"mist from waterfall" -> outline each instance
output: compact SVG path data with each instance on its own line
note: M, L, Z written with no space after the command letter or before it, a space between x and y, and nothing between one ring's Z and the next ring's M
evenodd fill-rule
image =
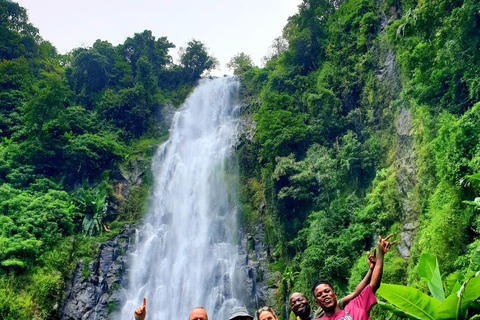
M220 78L212 80L203 80L174 116L169 140L160 146L152 162L152 169L155 181L147 214L137 232L136 247L130 256L129 277L124 304L121 311L121 319L131 320L136 307L140 305L144 296L147 300L147 319L169 320L174 319L188 319L189 312L196 306L203 306L207 311L210 319L226 320L231 306L242 304L235 300L232 290L232 281L238 247L234 245L236 233L236 206L233 187L236 176L232 173L235 167L230 157L238 135L240 108L238 96L239 83L233 78Z

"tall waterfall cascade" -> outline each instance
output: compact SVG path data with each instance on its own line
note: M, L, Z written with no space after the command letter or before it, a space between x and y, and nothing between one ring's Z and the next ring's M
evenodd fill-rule
M155 181L147 214L137 232L135 248L130 255L129 278L125 295L125 303L121 310L121 319L131 320L136 307L142 303L142 298L146 297L147 319L169 320L174 319L188 319L188 314L194 307L203 306L213 320L227 319L231 307L242 304L236 300L232 289L234 285L242 285L232 283L238 249L235 240L236 232L236 206L232 181L236 178L230 169L232 150L239 134L240 108L238 96L239 84L234 78L219 78L212 80L203 80L174 116L169 139L159 147L152 163L152 169Z

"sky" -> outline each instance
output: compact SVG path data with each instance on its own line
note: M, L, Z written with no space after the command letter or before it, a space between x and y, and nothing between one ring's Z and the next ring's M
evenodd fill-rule
M109 41L115 46L137 33L150 29L156 38L164 36L177 47L169 52L177 64L179 47L186 47L190 40L195 39L204 43L209 49L209 53L219 60L221 69L213 71L213 75L232 74L225 64L237 53L242 52L250 55L256 65L261 66L262 61L274 39L281 35L288 18L296 13L302 0L126 0L14 0L27 9L30 22L38 28L43 39L50 41L62 54L78 47L90 47L98 39Z

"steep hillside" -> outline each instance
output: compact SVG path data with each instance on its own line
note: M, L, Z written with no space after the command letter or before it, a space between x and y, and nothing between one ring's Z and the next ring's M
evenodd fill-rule
M387 257L383 281L417 287L427 292L427 284L417 275L417 264L423 251L437 256L443 278L454 272L464 273L479 242L479 226L478 203L464 203L475 199L479 188L473 183L465 183L465 177L479 172L479 49L480 5L474 1L389 1L349 0L342 2L305 0L283 29L283 39L276 39L275 49L281 41L289 45L271 57L263 69L251 67L241 71L246 106L245 117L255 121L254 139L245 139L238 152L242 162L243 221L247 230L262 222L266 231L265 241L271 246L270 268L283 274L278 292L277 309L284 308L283 317L289 317L285 302L289 293L300 291L310 294L310 287L317 278L331 278L341 293L352 290L367 271L365 252L372 248L378 235L393 233L399 244Z

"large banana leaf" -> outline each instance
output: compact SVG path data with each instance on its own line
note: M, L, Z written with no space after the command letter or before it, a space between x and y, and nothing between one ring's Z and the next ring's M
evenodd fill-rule
M378 305L383 309L390 312L399 317L403 318L407 318L417 320L422 320L422 318L420 318L408 313L401 309L391 304L383 302L384 301L378 301Z
M470 262L469 271L474 273L475 272L480 271L480 244L475 251Z
M442 281L437 260L435 256L428 253L422 253L418 265L418 270L419 276L425 279L433 297L441 302L445 300Z
M382 297L395 306L416 317L422 319L436 319L438 309L441 304L441 302L423 293L417 289L398 285L386 284L382 283L380 288L377 291Z
M458 291L460 288L460 287L459 283L462 282L463 284L464 276L456 273L451 273L446 279L446 287L448 291L448 292L453 293L454 291ZM457 286L458 283L458 288L456 288Z
M476 276L469 281L465 287L465 289L463 299L466 301L471 301L475 300L480 297L480 276Z
M438 310L438 319L441 320L454 319L458 319L461 312L460 310L459 299L456 292L454 292L443 301Z
M446 298L441 305L438 311L438 319L459 319L464 318L467 309L471 304L472 302L480 297L480 275L469 280L464 286L464 287L460 289L464 291L461 294L461 301L458 293L457 293L459 285L457 286L452 294Z

